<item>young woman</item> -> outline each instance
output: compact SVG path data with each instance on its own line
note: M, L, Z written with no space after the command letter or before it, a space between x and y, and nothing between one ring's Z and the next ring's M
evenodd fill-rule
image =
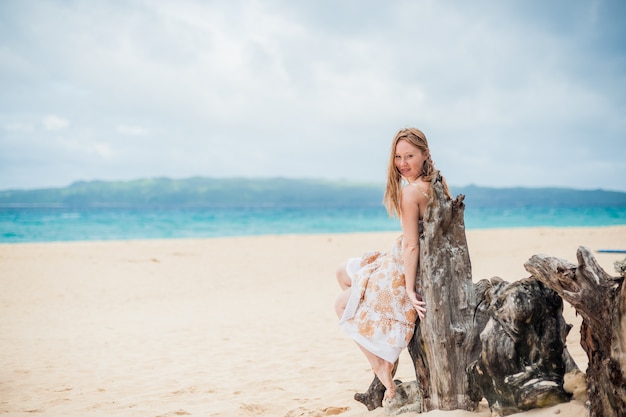
M426 311L425 304L416 292L415 285L418 271L419 239L422 229L421 221L429 200L431 179L436 174L425 135L418 128L407 128L399 131L393 139L388 169L387 184L383 202L390 216L399 216L402 232L391 252L385 254L378 252L367 253L360 258L352 258L341 264L337 272L337 278L342 291L337 299L335 307L341 326L358 345L368 360L374 372L386 388L385 399L392 399L396 391L391 371L401 352L408 344L413 334L417 316L422 320Z

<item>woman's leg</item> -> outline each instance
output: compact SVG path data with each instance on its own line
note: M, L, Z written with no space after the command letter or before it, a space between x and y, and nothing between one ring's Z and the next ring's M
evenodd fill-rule
M343 291L337 298L335 304L335 310L338 317L340 319L342 318L343 314L348 302L350 296L351 290L350 286L348 288Z
M342 290L346 290L347 288L351 287L351 279L348 274L346 270L347 262L342 262L338 267L336 273L336 277L340 287Z
M392 399L395 394L395 390L396 386L393 380L393 370L394 364L391 363L375 355L367 350L357 343L359 347L365 355L372 369L387 390L384 399Z
M387 390L385 397L390 399L394 397L395 393L395 384L392 376L394 364L391 363L377 356L365 349L357 343L359 347L365 355L372 369ZM339 266L336 273L337 280L340 286L343 291L338 297L335 304L335 309L338 317L341 318L345 309L350 296L352 281L346 270L347 262L343 262Z
M340 287L342 291L336 300L335 305L335 309L338 319L342 317L350 296L351 290L351 279L348 275L346 269L347 262L342 262L338 267L336 273L336 277Z

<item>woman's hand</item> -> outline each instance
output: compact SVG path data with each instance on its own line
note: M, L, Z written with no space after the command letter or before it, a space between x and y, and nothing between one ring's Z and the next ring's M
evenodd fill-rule
M423 320L426 312L425 306L426 304L422 299L421 295L415 292L416 291L409 291L411 290L407 291L410 300L417 313L420 320Z

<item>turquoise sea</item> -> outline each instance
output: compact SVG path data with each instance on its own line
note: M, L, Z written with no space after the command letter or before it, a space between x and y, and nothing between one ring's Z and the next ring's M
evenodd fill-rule
M72 241L189 238L204 238L236 236L394 231L400 231L397 219L390 219L382 206L326 207L307 207L174 208L74 208L52 207L0 207L0 243ZM526 207L500 208L467 206L465 210L466 229L512 228L546 226L557 227L626 225L626 207Z

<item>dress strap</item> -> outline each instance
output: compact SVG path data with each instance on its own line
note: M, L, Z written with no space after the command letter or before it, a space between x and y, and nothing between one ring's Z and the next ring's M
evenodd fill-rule
M429 195L425 192L419 187L418 187L416 183L412 182L409 182L409 184L413 186L418 190L427 198L429 198Z

